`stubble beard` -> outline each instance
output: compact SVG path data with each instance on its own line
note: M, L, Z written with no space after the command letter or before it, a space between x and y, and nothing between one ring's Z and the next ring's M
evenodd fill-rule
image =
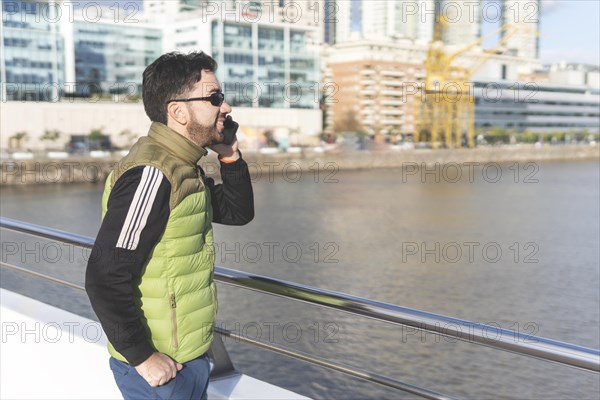
M218 133L216 125L211 126L203 125L197 120L193 113L191 113L191 118L187 128L188 137L191 141L199 146L204 147L209 146L215 144L221 143L222 141L221 135Z

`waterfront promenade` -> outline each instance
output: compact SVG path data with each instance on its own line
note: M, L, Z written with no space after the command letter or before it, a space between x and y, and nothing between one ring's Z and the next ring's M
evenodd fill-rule
M532 145L520 145L493 147L480 147L473 149L434 150L430 149L348 151L336 150L323 152L310 149L296 153L283 152L271 154L245 152L244 157L249 164L251 173L254 177L278 174L283 174L284 178L295 180L310 174L316 179L325 179L338 171L351 170L407 168L411 170L418 168L428 168L458 165L462 167L475 168L494 163L501 164L553 161L588 160L600 160L600 145L579 144L577 145L546 145L539 147ZM37 159L21 160L3 159L0 163L0 185L16 185L62 183L100 183L104 181L114 163L123 156L115 153L107 157L97 158L77 156L61 159ZM211 176L217 173L219 164L213 152L201 162L206 174Z

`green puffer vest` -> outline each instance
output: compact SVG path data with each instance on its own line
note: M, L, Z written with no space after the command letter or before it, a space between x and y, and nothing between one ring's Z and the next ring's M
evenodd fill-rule
M106 213L109 195L114 184L129 169L140 166L149 165L160 169L171 185L170 215L163 234L152 250L142 270L141 280L133 282L135 301L141 310L142 320L147 329L148 336L156 350L169 356L178 362L184 363L200 356L208 350L213 338L213 330L217 309L216 286L213 280L215 254L213 241L211 197L200 176L196 163L208 152L162 124L154 122L151 127L148 136L140 138L130 151L115 167L107 179L103 196L103 217ZM109 343L109 351L112 356L126 363L125 358Z

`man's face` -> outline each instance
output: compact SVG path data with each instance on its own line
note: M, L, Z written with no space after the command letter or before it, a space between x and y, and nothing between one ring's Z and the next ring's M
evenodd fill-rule
M224 128L223 123L227 114L231 112L231 108L225 101L219 106L212 105L210 101L192 101L185 103L189 114L189 120L186 127L189 139L199 146L205 147L222 142L224 138L223 133ZM219 83L214 73L203 69L201 79L187 95L188 98L201 97L208 97L213 93L222 91Z

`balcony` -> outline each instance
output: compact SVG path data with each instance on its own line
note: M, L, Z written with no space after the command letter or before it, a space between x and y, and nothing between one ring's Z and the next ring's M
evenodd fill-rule
M384 80L380 83L384 86L400 87L404 85L404 82L402 81L396 80L390 81L392 80Z
M373 80L361 80L358 82L362 85L375 85L375 81Z
M384 115L390 115L399 116L404 115L404 111L401 109L386 109L379 112Z
M374 73L374 71L372 70L363 70L359 73L362 75L373 75Z
M373 105L375 104L375 100L368 99L364 99L359 101L359 104L364 105Z
M369 96L373 96L377 94L376 90L372 89L368 89L364 88L366 89L361 89L360 92L363 95Z
M404 105L405 103L404 101L400 100L382 100L381 103L382 105L391 106L395 106Z
M383 119L381 122L382 125L402 125L403 121L399 119Z
M382 72L381 70L381 75L386 76L401 77L405 75L405 73L401 71L391 70L383 70Z
M386 89L388 90L381 90L380 94L383 96L403 96L404 94L402 90L392 90Z

